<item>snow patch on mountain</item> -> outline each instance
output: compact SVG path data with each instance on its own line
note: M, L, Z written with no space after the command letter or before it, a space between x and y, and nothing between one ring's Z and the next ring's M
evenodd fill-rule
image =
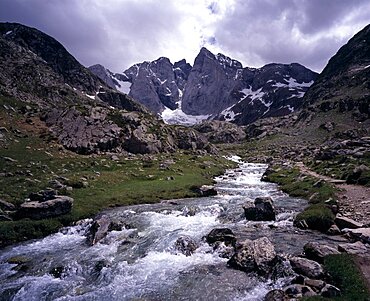
M251 87L247 88L246 88L241 91L245 96L240 99L239 103L244 100L248 98L249 100L250 98L250 103L254 103L252 102L256 99L259 99L263 97L266 93L264 92L262 92L262 88L259 89L255 91L253 91Z
M236 113L231 109L236 105L233 105L223 110L220 114L224 117L225 121L226 121L230 122L235 120L235 117L241 114L242 113Z
M289 79L284 79L285 83L279 83L281 82L276 83L273 85L271 86L279 88L284 87L288 87L292 89L293 88L307 88L311 86L314 82L313 80L309 82L305 82L299 83L296 81L296 79L290 77Z
M192 125L200 123L209 118L212 115L189 115L183 112L181 108L181 101L180 101L176 104L178 104L178 108L174 110L172 110L166 106L164 110L160 115L163 120L166 124L178 124L186 126L192 126Z
M127 94L129 94L132 83L127 81L123 81L119 80L116 77L116 81L120 84L118 85L116 85L116 89L121 92Z

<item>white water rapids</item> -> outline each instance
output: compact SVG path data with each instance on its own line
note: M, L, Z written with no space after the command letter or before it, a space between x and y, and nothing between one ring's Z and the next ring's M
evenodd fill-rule
M158 204L130 206L108 210L103 213L116 221L123 222L127 227L121 231L111 231L105 239L93 246L87 245L85 233L92 221L82 221L78 225L61 230L61 232L42 239L16 245L0 251L0 300L23 300L27 301L56 300L214 300L261 300L268 291L284 284L285 279L279 279L274 282L261 279L251 274L229 268L226 259L221 257L202 238L215 228L224 227L232 229L240 241L246 238L254 239L265 235L272 241L279 253L300 253L305 241L324 239L316 233L304 232L292 227L293 216L305 206L305 201L291 198L279 191L276 185L259 181L267 166L262 164L240 163L240 167L216 179L218 195L214 197L167 201ZM257 196L272 196L278 213L277 220L273 222L254 222L246 221L243 215L242 203L253 202ZM200 246L191 256L186 256L176 250L175 243L180 236L189 236ZM15 264L9 264L7 260L17 255L26 261L26 269L17 269ZM61 269L61 277L54 277L50 271L54 269Z

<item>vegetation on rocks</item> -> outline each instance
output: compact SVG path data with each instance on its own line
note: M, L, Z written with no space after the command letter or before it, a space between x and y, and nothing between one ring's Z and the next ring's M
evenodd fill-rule
M330 300L343 301L365 301L370 299L370 293L361 274L359 270L356 266L353 256L346 254L340 254L338 255L330 255L325 258L324 263L324 267L326 271L330 276L333 282L341 291L341 296L330 298ZM304 301L310 301L329 300L328 298L324 298L319 296L314 296L316 297L303 298Z
M264 180L276 183L280 185L282 190L292 196L299 197L309 200L309 205L304 211L297 215L294 223L297 226L303 227L308 226L308 228L326 232L334 222L335 216L329 207L330 204L325 203L327 200L334 199L336 191L333 186L323 181L319 181L313 177L302 175L298 169L289 167L285 168L280 168L274 167L268 169L263 178Z

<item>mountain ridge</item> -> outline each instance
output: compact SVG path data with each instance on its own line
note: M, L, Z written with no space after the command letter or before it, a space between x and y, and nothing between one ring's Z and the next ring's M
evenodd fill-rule
M123 91L146 106L153 112L160 115L168 123L194 124L206 119L212 119L230 121L240 125L248 124L260 118L285 115L301 107L301 98L316 77L316 73L297 63L287 64L270 63L260 68L243 67L240 62L220 53L214 54L204 47L202 47L192 66L184 60L172 64L168 58L162 57L152 62L145 62L133 65L122 73L114 73L108 70L99 77L113 83L120 79L130 88ZM98 72L94 71L95 66L88 67L99 76ZM163 65L162 70L158 70L157 65ZM116 89L120 90L120 83L116 84ZM183 65L182 69L177 66ZM280 74L282 69L284 74ZM272 87L274 83L277 87ZM294 81L290 82L291 77Z

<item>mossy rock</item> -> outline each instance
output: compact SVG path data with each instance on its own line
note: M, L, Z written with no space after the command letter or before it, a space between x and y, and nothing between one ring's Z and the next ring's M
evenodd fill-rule
M328 231L328 230L334 223L335 216L330 209L323 204L313 204L308 207L302 212L297 215L295 220L294 225L300 228L304 228L308 227L308 228L313 230L317 230L324 233Z

